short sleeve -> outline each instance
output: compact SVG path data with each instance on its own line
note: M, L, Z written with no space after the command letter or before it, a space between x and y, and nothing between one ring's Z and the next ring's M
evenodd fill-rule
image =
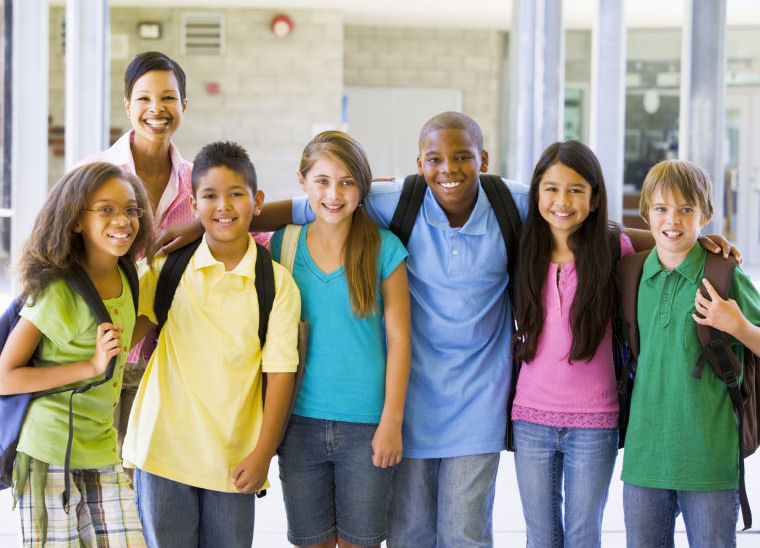
M275 286L276 293L268 323L266 341L262 350L262 372L295 372L299 360L297 347L298 337L298 327L301 315L301 305L300 294L295 282L287 269L274 262Z
M139 298L138 315L146 316L152 323L156 324L157 320L154 309L154 304L157 281L166 259L164 256L157 258L149 265L146 259L140 260L137 265L139 280Z
M297 224L302 225L307 224L313 221L315 217L313 211L310 206L306 196L300 196L292 199L292 218L293 224Z
M282 248L282 244L284 233L284 228L278 230L273 233L269 241L271 254L274 260L279 262L280 260Z
M61 278L52 282L37 297L33 305L27 302L19 314L32 323L55 345L61 347L73 340L82 330L80 323L83 316L80 309L83 305L86 309L86 304Z
M746 273L738 265L734 270L729 296L736 301L745 318L751 323L756 326L760 326L760 294L752 281Z
M380 257L379 264L380 278L383 282L397 268L400 263L408 257L408 252L396 235L389 231L384 229L380 229L381 241Z

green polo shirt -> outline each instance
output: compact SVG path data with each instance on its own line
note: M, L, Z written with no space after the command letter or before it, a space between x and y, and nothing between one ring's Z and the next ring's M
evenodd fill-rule
M724 384L706 363L700 379L691 375L701 351L695 324L691 316L695 311L694 300L703 276L706 252L696 244L681 264L673 270L663 270L654 248L645 261L638 296L638 318L641 348L632 396L630 417L624 453L622 480L639 486L678 490L714 490L736 488L738 484L738 433L731 403ZM745 317L755 325L760 325L760 296L748 276L738 266L734 272L729 296L737 302ZM730 336L731 349L742 359L742 344Z

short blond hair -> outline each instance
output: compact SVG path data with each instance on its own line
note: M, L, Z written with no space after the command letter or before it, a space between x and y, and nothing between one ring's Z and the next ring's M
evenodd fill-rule
M700 209L703 223L713 215L712 189L712 182L707 172L695 163L684 160L664 160L653 166L647 174L643 183L639 206L641 216L647 220L653 197L656 190L670 190L677 189L690 205L696 205Z

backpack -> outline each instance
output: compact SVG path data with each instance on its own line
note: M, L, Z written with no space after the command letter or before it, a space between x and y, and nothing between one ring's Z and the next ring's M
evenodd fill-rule
M507 405L507 416L506 447L508 451L515 452L513 437L512 410L516 392L516 387L522 363L513 359L512 373ZM623 351L615 335L617 331L615 322L617 318L613 318L613 362L617 383L619 387L624 373L623 363L618 358ZM608 228L609 245L612 257L620 258L621 254L620 237L620 227L612 222ZM626 398L618 391L618 400L620 407L618 425L620 431L618 444L621 448L624 438L623 434L627 422L627 410L629 406L625 404ZM515 339L512 344L512 354L516 356L516 348L521 343ZM616 273L616 266L613 266L613 277ZM625 416L625 423L622 421Z
M71 392L69 403L68 434L64 468L65 486L62 498L64 508L68 510L70 461L73 436L73 396L110 381L113 376L117 358L113 357L110 361L103 377L74 387L57 388L40 392L0 396L0 491L12 485L12 475L16 454L16 448L27 409L33 400L55 394ZM87 274L79 264L75 263L72 268L64 277L67 284L79 294L87 305L97 324L112 321L102 300ZM11 332L18 321L20 312L24 305L22 300L16 298L0 316L0 346L4 346ZM132 294L135 311L137 311L139 286L137 273L133 260L127 257L120 257L118 261L128 281Z
M176 291L183 274L191 258L203 239L199 238L189 244L169 254L159 274L154 301L154 310L157 319L156 342L165 323ZM261 349L265 344L269 319L275 296L274 271L270 252L263 246L256 243L257 251L254 282L257 294L259 310L259 320L258 333ZM308 322L301 322L299 326L299 362L287 418L292 413L298 389L303 376L306 348L306 342L308 338ZM267 375L263 375L262 384L262 403L265 399ZM288 422L286 418L279 440L283 439ZM262 489L255 494L259 498L266 495L266 490Z
M740 503L745 530L752 526L752 518L745 486L744 459L755 452L760 442L760 358L745 347L743 352L744 376L740 388L737 380L742 373L742 365L731 350L725 333L714 328L694 323L702 347L699 358L691 375L700 379L705 361L709 361L714 374L724 382L735 413L739 435L739 487ZM640 349L639 331L637 319L637 300L644 262L650 252L646 251L623 258L618 273L618 284L622 315L627 329L629 352L626 368L630 371L629 390L635 377L636 362ZM734 258L725 259L713 253L707 253L703 277L709 280L722 299L727 299L736 262ZM709 299L706 289L702 286L702 294Z
M514 302L512 298L512 290L521 226L521 219L513 198L500 176L489 174L481 174L479 178L482 187L492 207L501 231L507 251L509 280L508 287L510 302ZM400 198L389 226L390 230L400 239L403 245L407 245L417 216L425 195L427 185L423 176L415 174L405 177Z

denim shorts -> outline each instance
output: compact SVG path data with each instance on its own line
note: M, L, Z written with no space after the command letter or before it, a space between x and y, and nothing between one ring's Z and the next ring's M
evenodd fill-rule
M292 415L285 438L278 451L279 472L283 490L288 526L288 539L292 544L301 546L321 543L336 535L347 541L360 546L371 546L379 544L386 538L387 521L393 468L378 468L372 465L371 440L378 425L317 419Z

